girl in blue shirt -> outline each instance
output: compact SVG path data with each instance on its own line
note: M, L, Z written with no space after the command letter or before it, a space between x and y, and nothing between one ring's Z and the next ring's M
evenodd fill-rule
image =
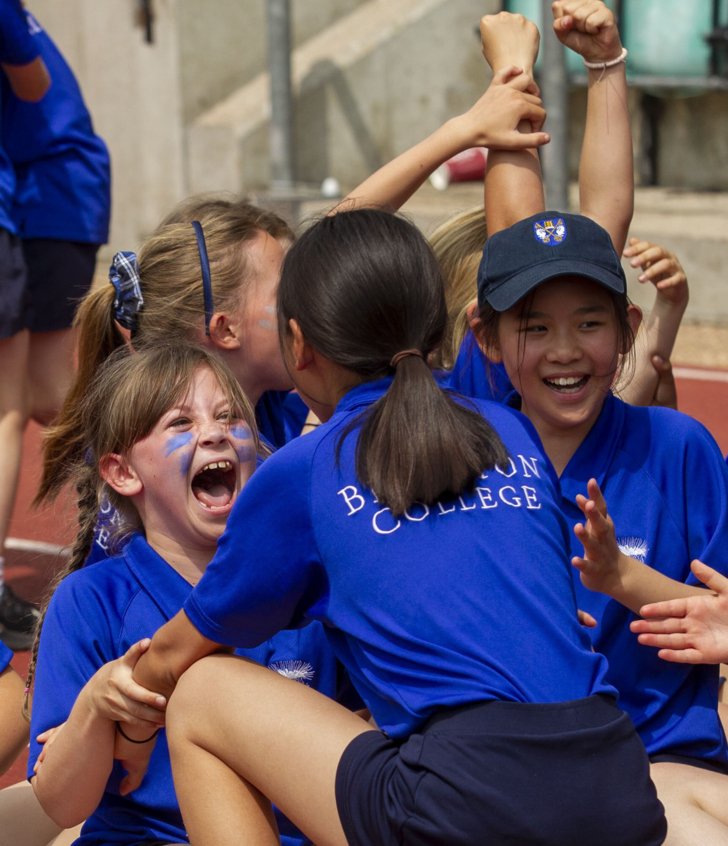
M71 827L86 819L78 844L187 843L187 837L175 797L164 731L159 732L160 712L150 707L157 699L131 682L131 671L152 633L178 611L211 558L234 501L255 468L260 451L252 410L235 379L215 357L199 348L167 345L130 354L122 350L103 366L84 400L82 419L90 458L74 468L82 495L81 531L66 575L61 578L45 613L35 669L29 774L41 806L60 826ZM243 654L276 671L334 696L339 693L339 669L317 625L281 634ZM128 535L117 556L83 567L101 495L108 496L123 519L120 529ZM154 752L145 783L130 794L124 778L125 739L134 729L143 732ZM280 827L284 844L303 843L302 837L283 819Z
M167 714L176 786L193 843L275 843L276 833L265 797L278 805L318 844L470 844L475 843L660 844L666 835L662 812L646 773L646 758L629 721L614 705L612 689L603 683L606 667L579 625L567 559L567 536L550 467L526 418L496 403L458 403L439 388L425 360L445 331L446 311L440 271L427 243L413 225L380 211L358 210L325 218L305 232L286 257L277 301L284 357L298 390L325 424L275 453L245 488L214 560L178 615L158 632L134 673L146 688L169 694L181 675ZM320 620L379 729L333 703L230 656L205 657L222 643L259 643L278 629L310 619ZM200 792L199 782L217 785L213 793Z

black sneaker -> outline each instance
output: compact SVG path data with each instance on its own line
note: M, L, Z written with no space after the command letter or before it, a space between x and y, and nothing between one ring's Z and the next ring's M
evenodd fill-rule
M0 589L0 638L12 651L21 651L31 649L34 640L35 628L41 614L36 606L18 597L7 584L1 584Z

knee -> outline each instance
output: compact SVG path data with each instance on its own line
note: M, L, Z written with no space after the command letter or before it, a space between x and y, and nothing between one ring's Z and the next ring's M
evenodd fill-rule
M209 656L198 661L185 671L179 680L168 702L165 717L167 735L171 743L184 739L189 739L191 730L199 725L205 714L220 674L220 656Z

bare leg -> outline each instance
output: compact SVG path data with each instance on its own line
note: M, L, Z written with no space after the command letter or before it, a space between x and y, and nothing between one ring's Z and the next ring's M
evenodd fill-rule
M63 330L31 333L28 362L29 402L29 416L41 425L48 425L59 412L72 381L75 368L74 357L76 332L73 328Z
M688 765L667 762L652 764L651 776L657 790L658 796L664 805L668 824L668 835L665 842L666 846L721 846L728 843L728 776Z
M12 667L7 667L0 675L0 774L6 771L13 763L28 742L29 731L27 722L22 715L22 707L24 691L24 682Z
M45 846L62 830L43 811L29 782L25 781L0 790L0 846Z
M20 464L23 433L26 420L27 398L27 388L26 379L29 343L29 332L23 331L9 338L0 340L0 365L2 369L2 378L0 378L0 556L2 553L12 513L16 493Z
M279 843L270 809L261 794L274 803L319 846L347 846L335 802L335 777L339 761L347 745L359 734L373 730L368 723L318 692L251 662L228 655L216 655L198 661L183 675L168 705L167 724L176 789L191 842L196 845L235 846L240 843L275 846Z

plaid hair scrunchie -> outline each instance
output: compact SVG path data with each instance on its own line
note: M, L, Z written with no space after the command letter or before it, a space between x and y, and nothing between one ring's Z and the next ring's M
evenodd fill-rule
M141 290L141 281L138 271L136 256L135 252L125 251L119 251L113 256L109 272L109 280L115 291L115 297L113 303L113 314L116 321L122 326L134 333L138 327L138 316L144 302Z

